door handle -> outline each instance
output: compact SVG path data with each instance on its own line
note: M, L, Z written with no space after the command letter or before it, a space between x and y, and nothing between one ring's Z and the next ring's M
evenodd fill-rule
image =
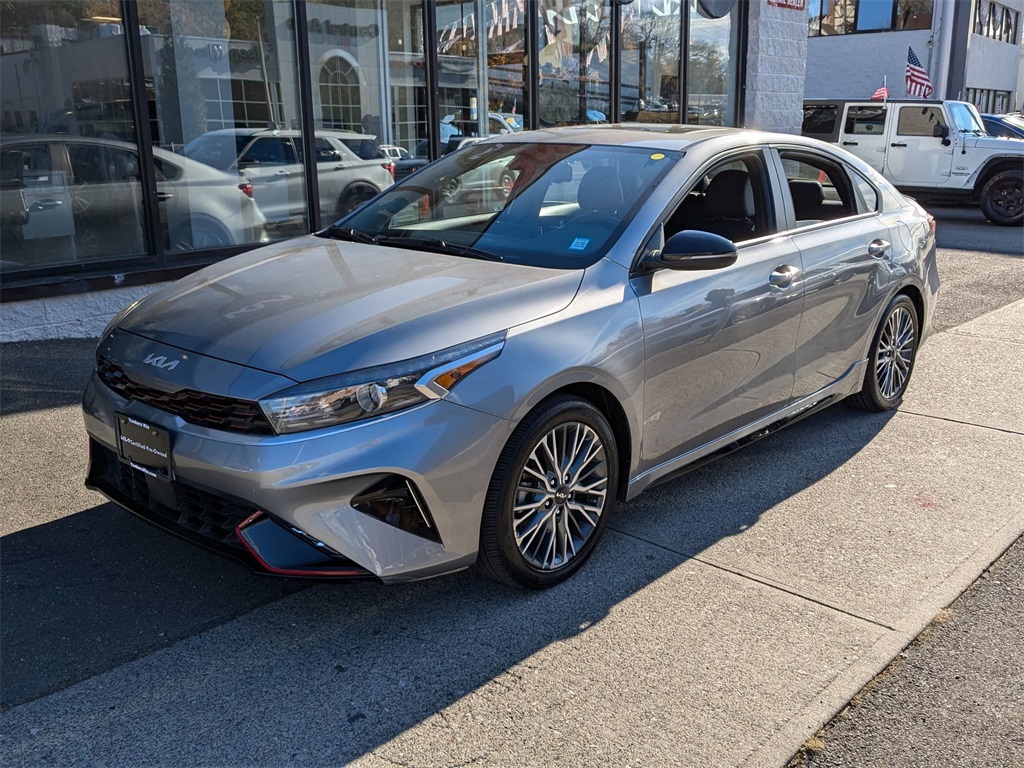
M63 205L63 200L48 199L43 200L39 200L35 202L30 206L30 210L36 212L40 212L54 209Z
M292 175L292 173L288 171L277 171L274 175L278 177L287 177Z
M892 244L884 239L876 239L869 244L868 249L868 254L873 257L880 258L886 254Z
M845 141L841 143L844 146L858 146L860 142L854 141Z
M771 274L769 278L770 285L777 288L784 289L790 286L795 279L801 274L801 269L793 265L779 265Z
M168 200L173 198L174 194L170 192L157 192L156 196L157 200L162 201Z
M339 164L335 166L334 165L334 170L341 170L345 169L349 167L348 164Z
M891 143L891 147L894 148L903 148L908 147L906 143L899 142L901 143Z

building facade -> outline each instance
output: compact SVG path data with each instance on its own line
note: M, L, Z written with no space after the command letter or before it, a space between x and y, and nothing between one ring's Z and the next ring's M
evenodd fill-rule
M0 26L0 312L2 341L97 334L116 309L161 283L244 250L326 226L345 208L345 193L329 199L327 174L344 166L348 149L383 166L436 159L454 138L590 122L630 121L741 125L798 132L807 45L806 0L417 0L8 0Z
M972 101L980 111L1002 113L1020 110L1023 105L1018 94L1018 79L1021 66L1021 17L1024 10L1024 0L817 0L809 0L806 93L807 98L868 98L886 82L890 98L906 98L905 77L909 48L929 75L934 90L931 97Z

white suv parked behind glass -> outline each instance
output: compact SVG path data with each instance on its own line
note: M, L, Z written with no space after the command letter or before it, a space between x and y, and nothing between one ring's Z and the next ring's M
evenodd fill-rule
M301 136L300 131L245 128L217 130L202 134L185 145L183 152L185 156L222 170L235 170L245 175L256 187L257 201L270 225L299 224L306 212ZM315 138L321 214L326 224L333 221L393 184L394 164L378 147L375 136L351 132L319 130Z

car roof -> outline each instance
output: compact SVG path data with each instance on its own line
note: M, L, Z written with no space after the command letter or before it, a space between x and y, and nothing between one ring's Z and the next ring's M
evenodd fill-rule
M696 143L714 139L731 137L739 144L745 143L800 139L790 134L775 134L747 129L713 126L665 124L611 123L560 127L505 134L487 140L498 143L520 143L525 142L548 143L568 143L649 147L682 150Z
M224 128L206 132L201 136L242 136L246 137L263 136L273 136L296 137L301 136L301 131L294 129L252 128L238 127L240 128ZM351 138L374 139L377 135L334 129L315 129L315 135L334 136L341 138Z

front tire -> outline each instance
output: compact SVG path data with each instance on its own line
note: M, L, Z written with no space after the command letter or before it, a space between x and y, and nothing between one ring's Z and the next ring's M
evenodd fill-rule
M1024 223L1024 171L1011 169L1000 172L992 176L983 187L980 197L980 207L987 219L993 223L1003 226L1018 226Z
M492 478L483 510L478 568L490 577L510 585L538 589L554 586L574 574L588 560L605 528L614 504L618 469L618 456L614 435L605 417L588 401L561 394L544 401L524 418L506 444Z
M874 412L880 412L896 408L900 403L909 383L913 369L919 344L919 322L916 307L908 296L901 294L892 299L874 336L862 390L848 398L849 404L858 409Z

